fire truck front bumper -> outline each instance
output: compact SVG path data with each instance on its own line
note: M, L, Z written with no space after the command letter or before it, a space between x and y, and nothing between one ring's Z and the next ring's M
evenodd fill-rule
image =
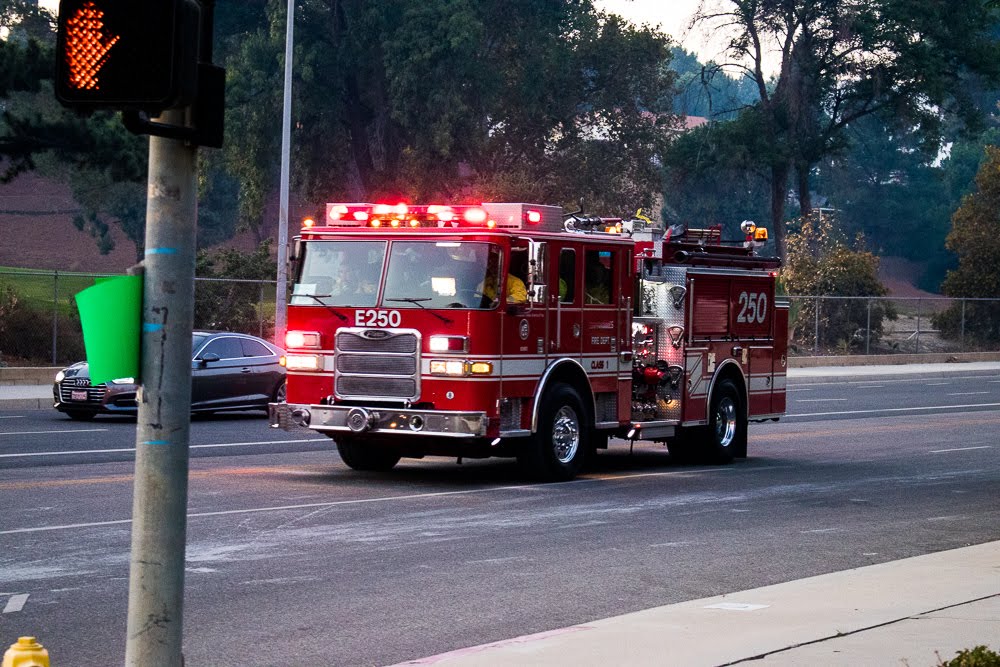
M284 428L305 427L322 432L393 434L456 438L481 438L487 435L488 419L485 412L463 412L356 407L350 406L270 403L268 407L270 425L274 428Z

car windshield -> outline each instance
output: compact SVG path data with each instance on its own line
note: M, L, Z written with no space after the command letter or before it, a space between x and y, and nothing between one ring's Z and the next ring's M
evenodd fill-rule
M298 281L294 284L290 304L295 305L358 306L375 306L386 248L386 241L311 241L303 245L303 256Z
M497 300L497 278L500 274L501 250L496 244L472 242L396 241L391 246L382 304L388 307L399 308L455 308L488 309L496 306Z

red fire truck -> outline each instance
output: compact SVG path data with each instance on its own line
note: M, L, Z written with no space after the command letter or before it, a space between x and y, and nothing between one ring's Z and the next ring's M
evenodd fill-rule
M328 204L325 224L304 227L291 252L294 278L286 335L287 403L270 404L272 427L305 426L332 437L345 464L357 470L388 470L402 458L516 456L529 474L541 480L567 480L577 474L586 458L612 438L666 442L672 456L725 463L747 454L747 421L777 419L784 414L788 306L775 298L777 259L756 256L753 238L738 246L723 245L719 228L670 235L642 218L631 220L565 214L561 207L512 203L486 203L475 206Z

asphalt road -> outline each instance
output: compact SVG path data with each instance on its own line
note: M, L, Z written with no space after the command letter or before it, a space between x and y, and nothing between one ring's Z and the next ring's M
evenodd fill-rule
M508 461L405 460L389 474L361 474L345 469L324 437L270 430L262 418L245 415L196 420L192 427L185 646L188 665L375 665L386 664L670 603L1000 539L1000 467L996 434L1000 421L1000 374L959 374L947 377L901 377L830 383L801 380L790 384L790 417L750 428L750 459L725 467L679 466L657 444L612 447L583 478L566 484L526 485ZM50 411L0 412L0 643L9 644L20 634L37 634L50 650L54 667L121 664L124 652L134 422L113 417L79 424Z

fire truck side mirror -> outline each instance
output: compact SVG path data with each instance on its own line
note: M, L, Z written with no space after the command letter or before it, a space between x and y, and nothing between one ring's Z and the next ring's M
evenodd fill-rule
M547 290L547 286L536 282L532 287L531 291L529 293L530 302L542 304L546 302Z

